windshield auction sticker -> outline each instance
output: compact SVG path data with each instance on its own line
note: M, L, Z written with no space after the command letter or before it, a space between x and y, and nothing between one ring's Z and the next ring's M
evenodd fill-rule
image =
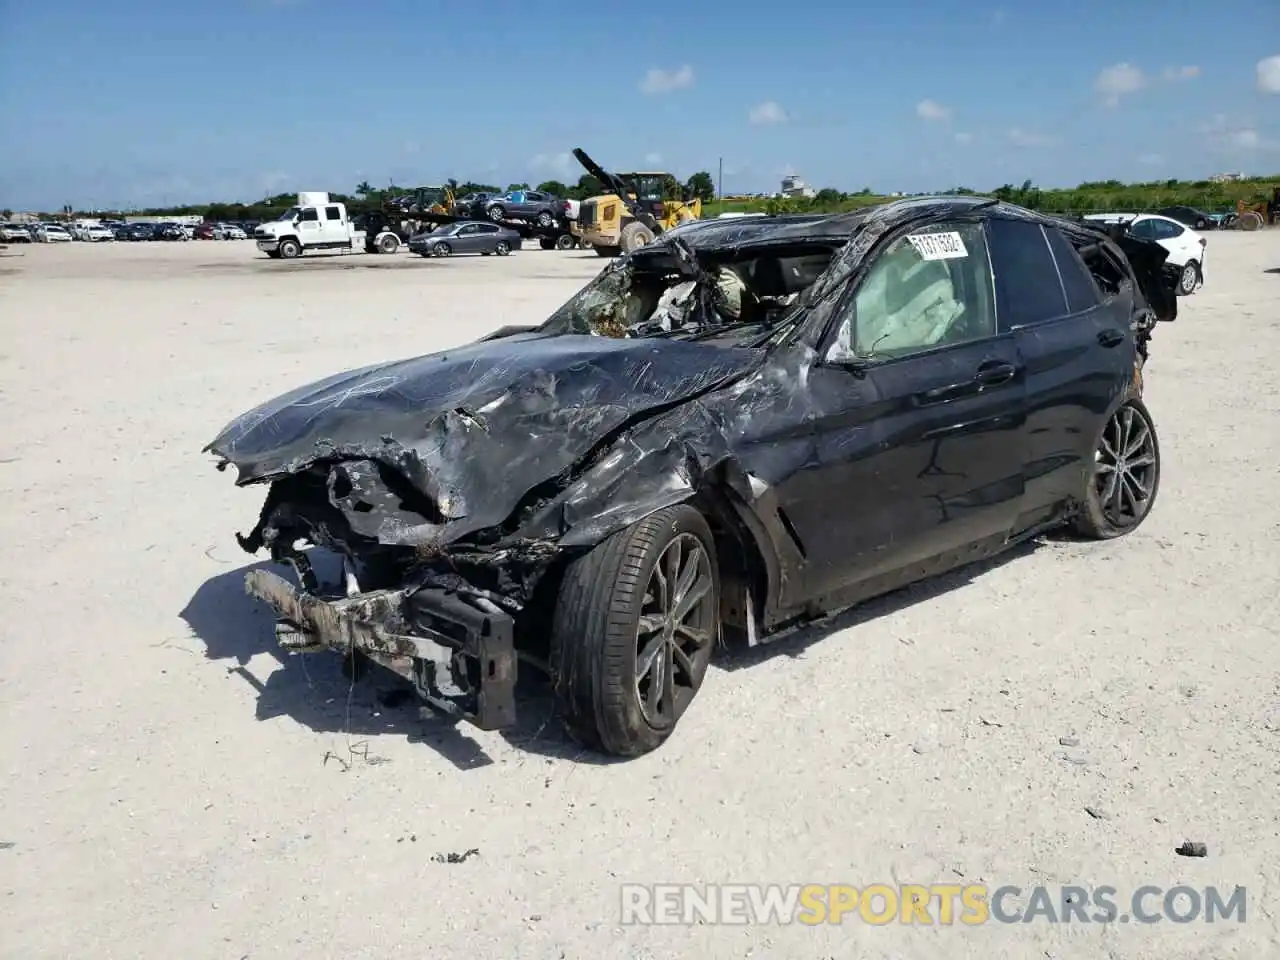
M956 232L937 233L908 235L907 239L924 260L942 260L968 257L968 253L961 236Z

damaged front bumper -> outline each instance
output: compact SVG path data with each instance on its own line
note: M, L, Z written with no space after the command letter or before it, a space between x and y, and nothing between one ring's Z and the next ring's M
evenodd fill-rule
M429 706L489 731L515 723L516 660L513 619L499 608L483 609L448 591L427 586L375 591L328 599L308 594L269 570L254 570L245 576L246 593L270 605L278 616L277 637L283 649L298 653L332 650L348 655L360 652L411 681Z

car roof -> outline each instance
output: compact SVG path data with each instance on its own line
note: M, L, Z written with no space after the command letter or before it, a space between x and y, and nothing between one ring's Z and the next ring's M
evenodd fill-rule
M1010 204L982 197L956 196L921 196L901 199L834 214L749 215L745 217L691 221L677 228L677 234L696 250L728 246L814 241L823 242L847 240L859 227L873 220L883 221L888 229L920 219L951 215L963 215L981 208L990 209L993 215L1048 222L1052 219Z

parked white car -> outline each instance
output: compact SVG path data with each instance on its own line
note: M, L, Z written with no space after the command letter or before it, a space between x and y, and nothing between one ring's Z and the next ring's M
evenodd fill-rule
M78 232L76 239L88 242L99 242L114 241L115 237L113 231L104 225L100 224L94 224L81 226Z
M11 243L28 243L32 242L32 236L27 227L21 224L13 223L0 223L0 242Z
M1129 233L1136 237L1157 242L1169 252L1167 263L1179 268L1181 272L1178 287L1178 294L1187 295L1203 285L1207 239L1196 231L1169 217L1153 214L1114 213L1087 215L1084 219L1116 224L1121 223L1127 224Z
M248 236L240 226L231 224L221 224L220 228L222 232L222 238L229 240L243 240L248 239Z
M51 243L62 242L70 242L74 239L68 230L57 224L41 224L36 225L34 239L38 242L47 242Z

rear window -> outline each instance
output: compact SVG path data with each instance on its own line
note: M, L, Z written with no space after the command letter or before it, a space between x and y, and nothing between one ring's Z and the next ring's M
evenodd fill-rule
M1000 328L1005 330L1054 319L1069 313L1058 270L1043 229L1039 223L996 219L989 222L991 257L997 295Z
M1090 274L1074 248L1057 228L1046 229L1049 245L1054 255L1066 295L1069 312L1074 314L1084 312L1098 305L1100 299L1098 290Z

